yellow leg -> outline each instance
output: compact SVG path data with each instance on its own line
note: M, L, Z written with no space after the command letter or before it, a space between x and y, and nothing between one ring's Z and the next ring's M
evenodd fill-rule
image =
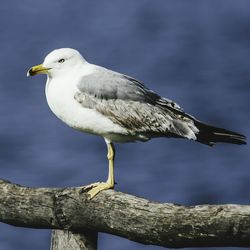
M107 144L108 153L107 156L109 163L109 169L108 178L106 182L93 183L86 187L87 189L92 188L87 192L91 199L97 195L100 191L114 188L114 167L115 149L113 143L109 142L106 142Z

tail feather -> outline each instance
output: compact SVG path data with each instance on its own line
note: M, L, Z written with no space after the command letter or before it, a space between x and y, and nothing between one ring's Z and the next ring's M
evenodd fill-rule
M196 126L199 130L199 132L197 135L197 140L198 142L212 146L216 143L219 142L237 144L239 145L246 144L246 136L243 135L229 130L208 125L204 123L195 120L194 122Z

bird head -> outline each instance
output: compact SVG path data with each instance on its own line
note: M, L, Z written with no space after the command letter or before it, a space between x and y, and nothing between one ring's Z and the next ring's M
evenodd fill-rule
M54 50L48 54L45 58L43 63L32 67L28 70L27 75L28 76L33 76L39 74L46 74L51 77L60 74L62 77L64 72L68 72L73 70L79 66L86 62L85 60L77 50L69 48L60 48L62 49L58 49Z

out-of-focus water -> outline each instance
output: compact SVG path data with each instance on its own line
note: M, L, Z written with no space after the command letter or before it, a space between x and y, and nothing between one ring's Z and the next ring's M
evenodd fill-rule
M65 125L52 114L47 106L44 93L45 77L26 78L26 71L31 66L42 62L44 56L53 49L63 47L72 47L80 50L88 61L134 76L141 80L149 87L164 96L173 99L188 112L206 122L240 132L249 137L250 117L249 113L250 91L250 2L246 0L194 1L143 0L139 1L130 0L92 1L79 0L71 1L51 1L13 0L2 3L0 7L0 101L0 177L23 185L37 187L43 186L52 187L76 186L106 179L107 174L106 147L102 138L77 132ZM173 202L183 204L212 204L231 203L250 204L250 167L249 146L240 146L220 144L212 148L194 142L172 139L155 139L147 143L117 145L116 172L117 190L162 202ZM19 228L0 224L0 250L40 250L49 248L50 231ZM99 249L115 250L120 249L161 249L154 246L145 246L117 237L101 234L99 240Z

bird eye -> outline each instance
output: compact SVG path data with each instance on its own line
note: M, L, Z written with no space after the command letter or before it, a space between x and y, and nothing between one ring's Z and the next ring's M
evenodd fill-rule
M59 63L63 63L65 60L66 59L62 59L58 60Z

